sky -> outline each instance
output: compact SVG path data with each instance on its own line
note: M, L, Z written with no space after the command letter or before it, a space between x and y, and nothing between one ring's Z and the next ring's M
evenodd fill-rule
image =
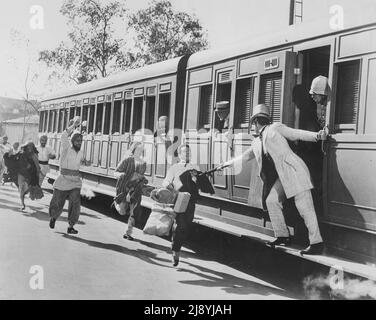
M67 39L68 26L66 20L59 11L64 0L3 0L0 12L0 74L0 96L19 98L25 95L24 84L28 60L34 58L39 50L52 49L58 45L60 41ZM265 34L280 30L288 25L290 0L170 0L176 10L196 15L207 32L211 48L219 48L234 43L251 39L253 35ZM304 6L304 20L308 21L328 17L331 6L339 3L345 7L345 14L357 15L361 18L365 8L376 17L376 0L303 0ZM40 6L43 10L43 29L34 29L29 25L33 15L31 11L34 5ZM147 7L150 0L124 0L128 8L132 11ZM13 42L10 36L13 30L17 30L21 35L29 40L29 47L24 46L25 41ZM43 91L43 87L31 88L39 94ZM46 71L41 76L45 75Z

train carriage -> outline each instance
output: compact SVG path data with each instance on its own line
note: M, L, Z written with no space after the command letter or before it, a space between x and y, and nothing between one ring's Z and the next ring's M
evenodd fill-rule
M209 169L239 154L249 146L254 137L254 132L249 122L252 107L263 102L270 108L273 122L281 122L291 127L306 129L300 122L302 116L295 104L293 93L296 86L300 86L308 91L312 80L319 75L328 77L331 90L331 98L327 105L326 122L331 135L329 141L323 145L324 150L322 179L323 207L317 212L325 241L331 251L361 261L375 262L376 256L375 238L376 182L372 177L376 177L375 128L375 77L376 25L371 24L339 31L328 30L327 23L312 25L295 27L281 33L220 51L195 53L188 61L186 102L184 130L186 140L193 148L198 162ZM260 209L262 184L257 172L257 163L253 161L249 164L244 163L234 172L227 174L220 172L214 174L213 181L216 192L215 196L205 195L197 211L203 216L268 235L274 235L269 219ZM291 204L287 203L286 216L291 234L302 243L307 240L306 229ZM215 111L216 102L229 101L228 129L224 132L219 125L219 118Z
M165 156L167 145L154 138L158 117L163 116L169 116L169 128L181 127L183 112L184 95L178 93L184 91L186 63L188 57L182 57L127 72L117 76L80 85L69 91L59 93L45 100L40 110L40 123L39 132L48 134L49 142L58 154L60 149L60 138L62 130L75 115L80 115L83 121L87 121L87 126L82 148L87 159L91 161L93 165L82 169L84 183L95 192L113 195L115 182L113 174L119 161L125 154L132 142L141 139L145 144L145 156L148 161L147 169L145 174L150 183L158 185L165 176L169 165ZM59 155L56 160L50 162L55 171L58 170ZM51 172L52 178L57 173Z
M269 106L274 122L281 122L291 127L304 128L302 118L293 95L296 86L308 89L313 78L319 75L327 76L332 92L327 107L325 120L330 132L330 139L323 145L322 176L323 207L317 212L324 239L330 251L363 263L374 263L376 259L376 152L376 23L350 25L344 30L331 30L326 21L313 24L301 24L274 35L250 40L221 50L211 50L126 72L121 75L78 86L72 91L45 100L40 111L40 132L48 132L50 144L58 151L61 130L74 115L79 114L88 122L88 130L83 147L88 158L94 162L91 168L82 170L85 184L97 192L114 195L113 171L131 141L143 139L146 145L146 157L149 164L147 171L149 183L158 186L164 177L168 166L165 162L166 145L154 139L151 133L156 130L157 118L161 115L169 115L169 128L183 129L182 139L191 146L194 161L204 170L210 169L244 151L252 142L256 134L249 121L253 106L263 102ZM214 173L212 181L216 191L215 195L203 194L196 210L196 216L244 229L268 236L274 236L268 216L261 209L261 183L255 160L228 171ZM287 203L286 210L288 227L297 240L302 243L307 240L306 230L293 205ZM219 102L228 106L226 122L224 126L217 108ZM57 160L51 164L57 170L59 165ZM56 178L56 171L49 175Z

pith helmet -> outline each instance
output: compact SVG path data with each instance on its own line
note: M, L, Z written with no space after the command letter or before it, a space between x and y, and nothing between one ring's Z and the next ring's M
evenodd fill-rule
M223 121L229 115L230 109L230 105L229 101L221 101L216 103L215 111L217 112L219 118Z
M271 120L269 108L264 104L258 104L260 105L256 105L253 109L252 118L251 116L250 123L251 123L258 117L262 117L266 118L270 121Z
M329 95L329 91L328 78L324 76L319 76L315 78L314 78L311 85L311 88L309 92L311 94Z

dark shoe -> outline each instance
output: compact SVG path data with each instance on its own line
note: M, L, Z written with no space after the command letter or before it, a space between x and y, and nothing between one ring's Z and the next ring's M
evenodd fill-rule
M134 241L134 238L132 236L125 234L124 234L123 238L131 241Z
M173 252L173 266L176 267L179 263L179 252Z
M76 230L72 227L68 227L67 232L69 234L78 234L78 231Z
M277 239L273 241L269 242L267 242L267 246L268 245L274 248L275 246L280 245L289 245L291 242L291 238L289 237L277 237Z
M49 223L49 227L52 229L54 229L56 220L55 218L51 218Z
M313 244L308 247L300 252L302 256L303 255L320 255L322 254L324 249L324 245L322 241L321 243Z

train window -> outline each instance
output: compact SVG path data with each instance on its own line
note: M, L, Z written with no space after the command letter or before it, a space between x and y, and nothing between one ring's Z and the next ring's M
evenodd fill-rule
M103 130L103 134L109 134L110 129L110 125L111 109L111 103L107 103L105 104L104 119Z
M148 130L154 131L155 110L155 103L156 99L155 96L149 96L146 101L145 118L145 129L150 129Z
M41 111L40 113L39 124L39 132L42 132L43 130L44 113L44 111Z
M259 103L262 103L269 107L271 114L273 122L281 122L281 105L282 83L282 74L281 72L275 73L261 76L260 83L260 92Z
M132 131L133 133L140 129L141 129L142 123L142 117L143 101L143 97L136 97L138 98L134 98L134 105L132 127Z
M60 134L63 130L64 122L64 109L59 109L59 122L58 131Z
M158 118L162 116L169 116L170 110L171 93L166 93L164 94L160 94L159 97L159 105L158 114Z
M354 132L356 127L359 103L360 79L360 59L355 61L352 61L341 63L337 65L337 86L336 99L335 122L336 132Z
M88 129L88 133L92 133L94 130L94 121L95 115L94 117L95 113L95 105L90 105L89 108L89 114Z
M67 109L64 109L64 121L63 130L65 130L67 128L68 124L68 115L69 109L65 108Z
M255 77L243 79L237 81L236 87L235 110L235 129L248 128L253 104L253 100Z
M231 88L232 84L231 82L227 82L227 83L218 84L217 89L216 103L217 102L221 102L225 101L229 102L229 105L231 105ZM218 113L216 113L215 117L214 128L218 129L221 133L223 129L228 129L228 120L229 115L227 115L224 119L223 116L220 118ZM228 72L220 75L220 78L224 79L223 78L227 80L227 77L231 77L230 76Z
M124 101L123 119L122 126L122 132L123 134L130 131L131 110L132 104L132 100L130 99L128 99Z
M95 133L100 133L102 131L103 115L103 110L104 106L103 103L99 103L98 105L97 103L96 118L95 129Z
M53 117L53 110L49 110L48 126L47 131L50 132L52 131Z
M77 116L81 116L81 107L76 107L75 110L75 115Z
M53 132L57 132L58 122L58 110L55 109L54 112L54 121L53 128Z
M45 114L43 128L43 132L46 132L48 128L47 129L48 123L48 111L45 111Z
M69 116L69 120L73 119L75 115L75 108L73 107L70 108Z
M210 126L212 114L212 108L213 110L212 104L213 100L212 85L208 85L200 87L199 102L199 129L203 128L208 129L210 129Z
M121 113L121 100L116 100L114 103L113 119L112 126L112 134L116 133L120 133L120 129Z
M90 106L87 105L83 106L82 117L82 121L88 121L88 113L89 107Z
M365 134L376 134L376 128L375 124L376 114L376 107L375 109L376 101L376 93L375 89L376 77L376 59L373 58L368 61L368 77L367 81L366 100L366 109Z

